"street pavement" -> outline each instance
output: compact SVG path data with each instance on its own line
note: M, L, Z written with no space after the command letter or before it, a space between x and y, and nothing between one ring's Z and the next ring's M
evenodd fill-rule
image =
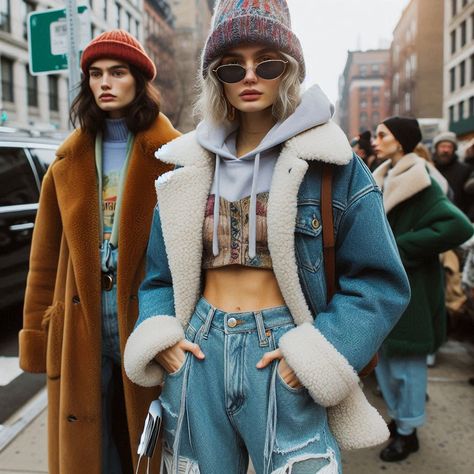
M439 351L436 367L429 369L429 401L427 405L427 424L419 430L420 451L410 456L406 461L390 464L381 462L378 457L380 447L352 452L343 452L343 466L344 474L408 473L425 474L472 474L474 463L474 386L468 384L468 378L474 376L474 344L465 342L450 341ZM47 409L44 409L37 417L0 452L0 474L26 474L47 473L47 458L46 425ZM376 395L376 385L373 377L365 380L364 390L373 404L386 416L382 399ZM44 397L43 391L37 397Z

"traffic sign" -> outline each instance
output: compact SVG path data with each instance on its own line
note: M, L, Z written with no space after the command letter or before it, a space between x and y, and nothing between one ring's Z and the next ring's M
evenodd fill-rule
M28 17L29 68L32 75L48 74L68 69L68 62L67 58L68 48L68 36L65 9L49 9L49 10L37 12L31 12ZM91 41L90 18L88 7L84 5L77 8L79 16L79 47L80 51Z

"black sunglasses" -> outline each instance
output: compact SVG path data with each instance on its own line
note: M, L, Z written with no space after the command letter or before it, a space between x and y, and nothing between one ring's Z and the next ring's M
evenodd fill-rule
M213 70L219 80L224 83L236 83L242 81L245 77L248 69L253 69L258 77L262 79L269 80L278 79L285 71L288 61L277 59L272 60L267 60L259 63L257 66L246 68L238 64L228 64L222 65Z

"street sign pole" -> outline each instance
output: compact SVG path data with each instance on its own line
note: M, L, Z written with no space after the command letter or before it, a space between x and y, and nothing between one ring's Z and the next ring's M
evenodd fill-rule
M79 55L78 38L79 26L77 6L76 0L66 0L66 18L68 37L68 59L69 81L69 107L71 107L73 101L77 94L81 76L80 77Z

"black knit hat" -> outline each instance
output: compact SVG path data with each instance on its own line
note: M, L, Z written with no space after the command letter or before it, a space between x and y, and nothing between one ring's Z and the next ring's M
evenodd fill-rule
M358 145L360 149L363 149L366 153L367 157L373 154L373 149L371 143L371 133L369 130L365 130L367 131L362 132L359 136L354 138L351 142L351 146L353 146Z
M422 140L422 136L418 121L414 118L394 116L386 119L382 122L390 131L401 145L404 153L407 154L412 152L418 143Z

